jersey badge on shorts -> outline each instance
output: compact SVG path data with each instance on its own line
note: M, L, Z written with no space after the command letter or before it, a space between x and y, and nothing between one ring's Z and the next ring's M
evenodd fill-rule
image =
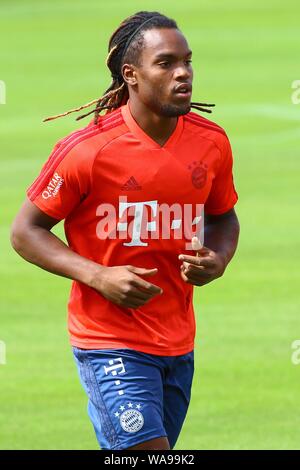
M141 411L141 404L134 404L130 402L125 405L121 405L118 410L118 411L114 413L115 417L119 419L122 429L126 432L131 433L135 433L139 431L143 427L144 423L144 419L143 415Z

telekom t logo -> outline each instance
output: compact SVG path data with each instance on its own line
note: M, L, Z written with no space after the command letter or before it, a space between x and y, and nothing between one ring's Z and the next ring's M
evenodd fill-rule
M135 203L121 202L119 204L119 219L121 219L128 208L133 207L134 209L134 217L132 229L132 240L129 242L123 244L126 246L148 246L148 243L141 241L141 232L142 222L144 207L149 206L153 212L153 216L156 218L158 201L152 200L154 201L134 202ZM156 231L156 221L151 221L146 223L146 227L147 231ZM128 222L119 222L117 227L118 231L126 231L128 227Z
M108 361L110 367L104 366L104 370L106 375L111 372L112 375L115 376L118 374L122 374L126 372L125 369L122 359L123 358L115 358L117 359L112 359Z

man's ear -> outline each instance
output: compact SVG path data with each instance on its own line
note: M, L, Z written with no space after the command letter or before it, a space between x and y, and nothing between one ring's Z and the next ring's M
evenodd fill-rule
M134 66L130 64L124 64L122 67L122 73L124 80L127 85L133 86L137 84L136 71Z

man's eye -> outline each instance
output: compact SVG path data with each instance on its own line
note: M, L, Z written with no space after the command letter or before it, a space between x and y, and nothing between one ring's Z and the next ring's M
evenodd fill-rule
M191 64L192 62L192 60L187 60L186 62L187 64Z
M158 65L163 67L167 67L169 64L169 62L161 62L163 63L159 63Z

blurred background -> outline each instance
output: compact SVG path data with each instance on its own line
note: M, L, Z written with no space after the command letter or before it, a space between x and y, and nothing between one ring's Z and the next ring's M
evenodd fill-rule
M105 64L109 37L123 19L139 10L157 10L175 19L193 50L194 84L193 99L217 104L211 118L226 129L233 147L235 184L240 197L236 209L241 225L241 235L238 250L224 277L196 291L195 304L197 315L196 367L191 406L176 449L300 449L299 411L300 364L292 362L292 341L300 339L299 248L300 104L292 103L292 83L300 77L299 57L300 43L299 21L300 7L298 0L244 0L186 0L180 3L169 0L150 1L42 0L0 0L0 79L6 84L6 104L0 104L0 340L6 344L6 364L0 364L0 449L97 449L98 445L86 412L86 398L80 384L68 340L65 311L71 282L47 273L25 262L14 253L9 242L10 225L25 196L25 191L39 172L56 141L88 121L76 123L74 115L45 124L41 122L43 117L65 111L100 96L111 82ZM63 227L60 223L54 231L63 237Z

